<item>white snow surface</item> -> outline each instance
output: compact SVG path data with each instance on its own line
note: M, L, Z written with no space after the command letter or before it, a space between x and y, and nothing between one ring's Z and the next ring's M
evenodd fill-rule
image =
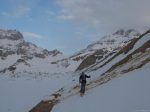
M67 74L57 74L49 76L43 77L43 76L35 78L27 77L15 78L11 78L8 76L0 76L0 112L27 112L31 109L39 102L44 98L50 97L48 96L54 93L54 92L58 90L62 87L67 85L71 85L69 84L72 83L72 80L68 80L73 76L69 74L69 73Z
M150 74L150 64L147 64L142 68L124 75L113 80L112 80L105 84L87 91L83 97L80 97L79 94L75 95L74 96L62 101L53 108L52 112L150 112L150 85L150 80L149 82L150 77L149 72Z
M3 46L1 47L6 48L10 50L16 50L17 49L17 45L23 42L23 40L15 40L17 41L5 39L1 39L0 42L0 46Z
M130 53L139 48L139 46L141 46L146 42L150 40L150 33L146 34L143 38L142 36L142 39L141 39L137 42L136 43L134 46L134 48L128 53Z
M20 55L12 55L8 56L5 60L0 59L0 70L1 70L13 64L17 61L17 59L21 57Z

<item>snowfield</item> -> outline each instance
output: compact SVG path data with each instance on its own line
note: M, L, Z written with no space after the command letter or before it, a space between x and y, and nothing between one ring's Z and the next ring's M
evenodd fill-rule
M150 112L150 80L150 74L149 76L150 70L150 65L149 63L140 69L139 69L114 79L105 84L87 91L84 97L80 97L79 94L74 95L71 97L62 101L58 104L54 106L52 112L101 112L99 111L106 112L144 112ZM47 99L51 96L50 95L57 91L61 88L64 87L69 89L72 85L78 84L78 77L77 75L72 73L67 73L69 74L56 74L49 76L39 76L36 78L26 77L16 78L12 78L5 76L1 76L0 79L0 112L27 112L34 107L37 103L41 101L41 99ZM91 80L90 78L88 81Z
M150 73L150 64L147 64L142 68L124 75L125 76L122 76L112 80L105 84L87 91L84 97L80 97L79 94L69 98L61 102L55 106L54 107L52 111L53 112L150 112Z
M26 77L16 78L12 78L5 76L0 76L0 112L27 112L37 104L37 102L39 102L42 100L40 99L46 98L53 93L59 89L63 86L70 85L68 84L72 83L72 80L69 80L70 76L72 77L69 73L67 74L55 74L52 76L45 76L47 77L40 76L36 78Z

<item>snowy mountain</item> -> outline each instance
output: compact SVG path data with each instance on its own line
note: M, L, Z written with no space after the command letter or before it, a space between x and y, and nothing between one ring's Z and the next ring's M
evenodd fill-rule
M44 74L46 75L51 74L55 74L68 72L72 72L76 70L80 70L89 66L93 64L98 60L104 60L105 58L115 54L120 49L130 41L128 40L134 39L132 38L137 38L140 34L139 32L131 29L126 31L122 29L119 30L113 34L104 37L99 41L88 46L86 49L82 50L78 53L68 58L64 58L67 56L64 56L61 52L57 50L51 51L45 50L47 49L40 48L33 44L25 41L21 33L17 31L13 30L6 30L0 29L0 54L1 60L0 58L1 63L0 68L0 73L3 74L9 74L14 77L20 77L20 74L24 75L33 74L34 76ZM40 68L42 64L43 68ZM91 61L86 61L89 59Z
M85 49L70 57L66 57L60 52L56 50L50 52L50 51L40 48L33 44L25 41L22 36L18 31L10 30L1 30L0 37L0 69L1 73L0 78L0 98L3 100L0 100L0 111L9 112L79 112L90 112L92 111L97 112L101 111L106 112L132 112L143 111L149 112L150 108L149 107L150 101L149 97L150 91L149 85L150 85L149 77L150 67L150 30L139 32L133 29L127 30L120 29L116 32L112 34L106 36L102 38L98 41L90 45ZM91 75L91 79L87 80L87 85L86 92L85 96L81 98L78 93L79 93L79 84L78 80L80 72L85 71L86 74ZM36 78L32 78L20 77L23 76L27 76L32 74ZM7 74L11 74L12 78L5 77ZM19 77L21 78L14 78Z
M139 111L143 110L150 111L150 107L148 106L150 102L149 97L150 92L149 83L150 85L149 78L150 78L149 74L150 70L149 71L150 63L149 65L150 57L150 29L136 38L133 38L116 53L111 57L104 62L100 62L90 66L88 69L85 69L86 73L91 74L92 78L87 85L87 97L85 94L85 98L81 99L78 93L79 91L79 86L77 82L75 82L78 78L78 72L72 77L73 83L69 82L68 85L61 88L50 96L44 99L29 112L43 112L41 111L50 112L48 111L55 112L70 112L70 111L74 112L79 111L77 112L82 112L84 111L89 112L93 111L98 112L102 109L103 112L112 112L113 109L116 112L124 111L122 112L131 111Z
M106 49L107 51L111 51L118 48L118 47L122 47L123 46L127 43L128 43L128 41L134 38L138 38L136 37L140 36L141 32L137 31L133 29L123 30L125 29L120 29L114 33L103 37L98 41L94 43L89 45L86 49L85 49L80 52L95 51L101 49Z
M103 61L114 55L122 48L129 43L131 39L136 38L138 38L143 32L144 31L140 32L133 29L123 30L125 29L121 29L112 34L110 34L101 38L100 39L100 40L91 44L84 49L80 51L76 54L71 56L71 57L61 60L59 60L55 62L53 62L53 64L57 64L61 65L61 63L65 63L67 65L66 68L66 69L79 70L83 70L85 68L89 67L89 66L97 63L101 61Z
M0 73L8 74L12 74L12 76L19 77L19 73L20 74L24 75L29 74L39 75L44 74L46 75L51 74L56 74L60 73L73 72L77 70L84 70L91 66L92 65L97 64L106 60L110 57L114 56L118 51L130 42L131 39L140 37L138 36L142 33L132 29L126 30L121 29L112 34L105 36L98 41L88 46L87 47L87 48L82 50L76 54L66 58L65 57L59 50L49 51L45 49L40 48L33 44L25 41L21 33L17 31L13 30L2 30L1 28L0 33L0 52L1 62L2 62L0 66ZM40 68L42 64L43 68Z
M45 49L38 47L35 45L29 42L26 42L23 37L21 33L15 30L6 30L0 29L0 68L0 73L3 74L13 74L13 76L18 76L18 74L38 74L47 74L55 72L55 71L50 72L49 67L51 67L51 61L52 61L64 58L65 57L61 52L57 50L49 51ZM45 67L41 68L41 66L42 65Z
M141 33L137 31L132 29L126 30L121 29L119 30L114 33L107 36L105 36L99 41L97 41L97 42L90 45L85 49L80 52L84 52L82 53L87 52L93 52L87 56L80 65L77 69L77 70L81 70L90 66L91 65L104 62L106 60L110 57L114 55L118 52L134 38L138 38L139 37ZM89 60L91 61L88 61Z

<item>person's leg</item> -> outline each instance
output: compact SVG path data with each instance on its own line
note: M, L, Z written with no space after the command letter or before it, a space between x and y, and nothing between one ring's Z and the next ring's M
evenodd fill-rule
M82 88L84 94L85 91L85 85L87 84L83 83Z
M81 83L80 96L83 96L85 91L85 86L86 84L85 83Z
M80 89L80 93L84 92L83 91L83 84L81 82Z

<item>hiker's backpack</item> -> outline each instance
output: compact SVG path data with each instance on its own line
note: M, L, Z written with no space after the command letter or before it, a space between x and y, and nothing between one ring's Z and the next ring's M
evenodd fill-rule
M86 75L82 73L79 79L79 82L82 83L86 83Z

